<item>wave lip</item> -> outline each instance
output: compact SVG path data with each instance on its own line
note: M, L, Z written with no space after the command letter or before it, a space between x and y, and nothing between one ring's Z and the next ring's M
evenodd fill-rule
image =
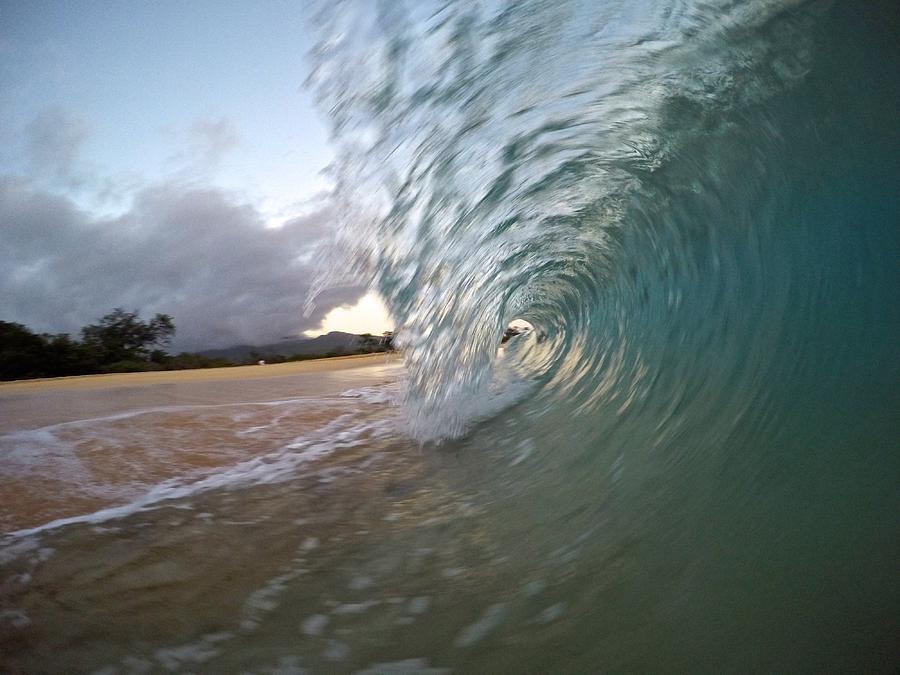
M451 3L422 3L410 9L354 3L321 8L311 83L332 121L339 156L335 170L343 217L337 242L351 253L351 263L383 294L397 322L409 377L406 401L416 434L456 436L466 432L465 415L451 415L495 386L499 336L513 318L529 320L546 342L524 355L519 368L550 396L577 397L586 408L603 399L611 386L634 390L643 367L630 342L645 283L690 263L694 219L685 207L701 193L717 203L699 218L711 229L728 221L720 208L732 198L771 188L784 150L778 134L758 108L801 84L816 56L811 29L823 11L795 0L736 3L724 1L704 4L656 2L497 3L473 7ZM735 158L749 156L760 161L750 170ZM672 294L693 281L673 279Z

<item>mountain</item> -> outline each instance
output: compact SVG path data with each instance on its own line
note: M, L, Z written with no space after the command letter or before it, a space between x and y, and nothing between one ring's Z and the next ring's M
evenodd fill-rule
M270 358L277 355L288 357L296 355L323 355L336 352L353 353L362 347L363 338L359 335L334 331L314 338L304 339L287 339L274 343L262 345L238 345L226 348L201 351L200 354L212 358L221 358L235 362L239 362Z

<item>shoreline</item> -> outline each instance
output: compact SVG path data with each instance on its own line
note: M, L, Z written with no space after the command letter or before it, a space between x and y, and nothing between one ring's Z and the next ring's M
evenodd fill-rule
M380 353L277 364L204 369L92 375L12 382L0 385L0 466L6 475L0 486L0 536L79 522L101 521L142 510L167 500L201 492L234 479L239 485L243 473L283 471L328 454L340 445L342 436L368 424L373 411L365 399L346 391L391 383L398 374L399 357Z
M189 382L244 380L260 379L301 374L344 370L371 365L376 362L395 363L400 356L396 353L381 353L349 355L274 364L233 366L199 369L154 371L123 373L108 373L6 381L0 383L0 396L36 392L62 390L95 389Z

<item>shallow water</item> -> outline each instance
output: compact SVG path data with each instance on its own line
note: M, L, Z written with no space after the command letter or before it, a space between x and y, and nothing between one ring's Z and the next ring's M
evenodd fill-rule
M280 462L286 465L316 457L315 441L336 439L339 434L363 424L360 403L384 401L394 397L390 392L374 393L367 387L397 381L399 364L396 358L386 357L358 368L272 377L267 369L227 381L198 381L185 378L164 384L142 384L134 379L122 386L103 386L102 382L81 382L93 387L68 389L52 383L37 392L4 391L0 403L4 421L0 429L0 455L5 475L0 487L0 526L6 532L18 531L111 508L136 507L138 501L154 502L204 486L212 487L242 478L266 479L265 470L256 465L264 462L273 474Z
M340 380L281 381L278 392L237 384L184 395L177 409L53 428L43 441L5 425L3 474L21 472L19 495L42 476L47 494L71 487L115 509L29 534L8 535L0 545L0 664L27 672L894 672L900 662L900 387L900 129L895 120L900 91L897 4L782 1L690 3L689 2L349 3L322 6L312 82L334 127L343 245L385 298L399 323L405 366L391 371L346 370ZM527 319L535 329L497 349L504 327L513 318ZM41 525L40 506L68 507L48 497L36 500L22 526ZM119 450L140 443L146 476ZM149 405L120 398L109 412ZM70 450L87 441L95 463Z

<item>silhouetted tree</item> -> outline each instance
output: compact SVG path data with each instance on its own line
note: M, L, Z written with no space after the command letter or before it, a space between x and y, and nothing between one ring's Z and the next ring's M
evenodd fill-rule
M22 324L0 321L0 376L4 379L16 379L28 377L39 377L44 375L45 341L42 337L33 333Z
M68 334L42 335L46 342L45 348L44 365L45 374L51 376L63 376L87 374L97 372L99 365L92 349L73 339Z
M171 316L164 314L157 314L148 322L141 321L137 312L130 312L117 308L96 323L82 328L81 332L83 343L97 355L98 361L102 366L124 361L148 361L152 347L167 346L175 332L175 327Z

